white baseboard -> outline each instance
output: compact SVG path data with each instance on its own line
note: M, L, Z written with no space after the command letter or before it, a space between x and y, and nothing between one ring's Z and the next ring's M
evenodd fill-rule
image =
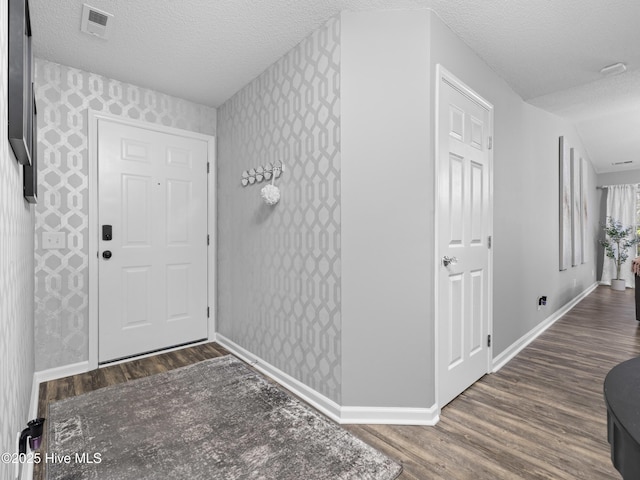
M436 405L429 408L375 407L363 407L341 406L332 400L248 351L229 339L218 333L217 342L232 353L251 365L262 373L268 376L287 389L304 400L336 422L342 424L384 424L407 425L434 425L438 422L440 410Z
M380 424L403 425L419 425L432 426L436 424L439 420L440 409L436 404L429 408L378 407L352 407L344 406L340 408L341 414L340 424Z
M89 371L89 362L87 361L77 363L40 371L34 373L34 382L40 383L58 379L82 373Z
M28 418L29 421L38 417L39 389L41 383L88 371L88 361L73 364L37 372L33 374L30 400ZM21 471L20 480L32 480L34 467L32 463L25 463Z
M32 383L30 402L29 408L28 421L38 418L39 389L40 383L36 377L36 373L34 372ZM22 467L21 475L20 476L20 480L32 480L33 478L34 465L31 463L25 463Z
M217 342L238 357L248 363L262 373L268 376L284 387L310 404L335 421L340 423L340 406L332 400L260 358L219 333L217 335Z
M29 410L29 420L37 418L38 414L39 388L41 383L89 371L89 362L86 361L77 363L33 373L32 387ZM20 480L31 480L33 477L33 463L27 463L22 469Z
M595 282L581 293L559 309L515 342L505 350L493 359L492 374L498 371L553 324L562 317L578 303L598 287L599 282Z
M88 371L88 361L78 363L41 371L34 372L33 376L30 401L29 410L29 420L37 418L38 414L39 388L41 383L61 378L68 376L86 372Z
M34 419L38 416L39 389L40 382L36 378L36 374L34 373L32 381L31 393L29 409L29 420Z
M34 464L30 462L22 464L21 475L20 473L19 480L33 480L34 468Z

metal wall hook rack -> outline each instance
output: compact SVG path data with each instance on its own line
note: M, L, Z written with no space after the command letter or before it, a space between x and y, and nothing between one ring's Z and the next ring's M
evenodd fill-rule
M272 178L279 178L285 170L285 165L281 162L276 162L272 163L270 162L264 166L260 166L256 168L252 168L243 172L241 176L241 183L243 187L256 183L260 183L264 180L271 180Z

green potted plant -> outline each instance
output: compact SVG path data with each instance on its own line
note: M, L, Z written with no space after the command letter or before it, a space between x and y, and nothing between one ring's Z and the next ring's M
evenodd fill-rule
M606 256L614 261L616 268L616 278L611 280L611 288L614 290L625 290L625 280L620 278L621 268L629 257L628 249L638 243L638 239L635 235L631 237L633 230L633 226L624 227L621 222L616 220L611 217L607 217L607 222L604 227L605 239L600 242L604 249Z

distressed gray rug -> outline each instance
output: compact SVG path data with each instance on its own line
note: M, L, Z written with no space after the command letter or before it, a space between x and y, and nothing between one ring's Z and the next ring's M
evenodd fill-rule
M54 403L49 406L48 426L47 476L49 480L217 479L304 480L392 480L402 471L399 465L263 378L234 357L228 355L164 373L109 387Z

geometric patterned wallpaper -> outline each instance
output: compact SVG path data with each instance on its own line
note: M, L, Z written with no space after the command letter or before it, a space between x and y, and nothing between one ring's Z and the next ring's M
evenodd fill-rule
M334 18L294 48L218 109L218 238L218 295L217 330L226 337L312 388L339 403L341 381L340 153L340 18ZM264 182L241 187L241 174L245 170L281 160L285 165L285 172L275 181L282 194L280 202L272 207L265 205L259 194Z
M0 371L0 453L17 451L16 435L27 423L34 366L33 319L33 231L34 220L33 209L23 198L22 168L18 164L8 143L7 118L7 2L0 2L0 88ZM13 480L14 465L0 463L0 480Z
M88 136L87 122L89 109L97 111L212 135L216 132L216 109L197 104L161 93L36 58L35 79L39 126L39 196L36 211L35 254L36 301L35 328L36 369L38 371L88 360L88 193ZM57 250L45 250L40 247L43 232L66 232L66 248Z

